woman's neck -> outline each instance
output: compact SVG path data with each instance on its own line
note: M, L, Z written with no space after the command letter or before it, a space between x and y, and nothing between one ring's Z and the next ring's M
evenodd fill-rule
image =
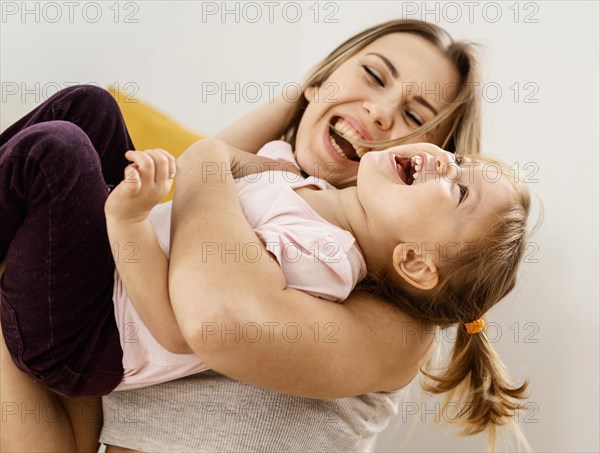
M357 195L356 186L338 190L318 190L308 187L303 187L295 190L296 194L305 200L317 214L330 223L352 233L365 259L368 269L372 266L383 266L387 268L391 259L391 253L395 244L387 244L384 239L378 236L377 231L372 231L366 214Z

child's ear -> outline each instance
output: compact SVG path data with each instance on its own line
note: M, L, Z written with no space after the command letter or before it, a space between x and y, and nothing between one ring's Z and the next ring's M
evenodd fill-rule
M435 287L438 283L438 275L437 268L434 262L422 257L416 248L414 244L400 243L394 248L393 255L393 266L396 271L403 279L416 288L424 290L429 290Z
M310 103L311 102L315 99L315 94L318 88L319 87L314 86L313 87L309 87L305 89L303 94L304 94L305 99Z

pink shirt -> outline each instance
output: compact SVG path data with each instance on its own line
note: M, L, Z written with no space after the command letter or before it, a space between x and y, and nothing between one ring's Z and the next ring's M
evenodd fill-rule
M349 232L327 222L314 211L293 189L313 185L323 190L335 189L324 180L311 177L304 179L291 173L276 171L269 171L243 177L234 182L244 215L258 236L279 263L286 278L287 286L330 301L341 302L345 300L356 284L366 276L366 263L352 236ZM123 351L124 378L115 390L125 390L152 385L204 371L209 368L194 354L173 354L162 347L153 337L138 315L126 293L116 268L113 297L115 314ZM158 243L168 258L170 250L170 227L172 200L156 206L149 215ZM288 161L297 168L290 145L281 141L273 141L265 145L257 154L274 159ZM247 250L248 255L254 256L258 249Z

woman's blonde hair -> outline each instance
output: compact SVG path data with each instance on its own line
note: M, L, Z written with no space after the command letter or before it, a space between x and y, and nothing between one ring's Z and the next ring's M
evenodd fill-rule
M478 154L480 149L481 111L481 98L478 87L479 74L474 44L466 41L454 41L446 31L436 25L418 20L401 19L389 21L367 29L344 42L329 54L313 71L305 83L306 87L320 87L338 67L360 50L381 37L393 33L407 33L419 36L431 43L451 61L460 75L459 88L456 99L446 108L433 118L408 135L395 139L372 142L348 139L354 144L374 149L382 149L401 144L430 132L440 124L448 122L450 130L443 142L439 144L443 149L460 154ZM295 111L284 133L284 139L294 147L297 132L302 116L308 104L304 96L300 96L296 102Z
M494 451L497 427L512 422L516 411L528 408L515 400L526 398L527 380L520 386L513 387L504 370L504 365L488 340L484 331L476 334L468 334L464 324L483 318L489 310L512 290L516 283L517 271L527 245L527 223L531 202L529 191L525 184L515 181L507 164L478 155L476 160L490 163L512 182L516 190L516 197L497 212L492 212L493 220L481 228L482 234L474 240L461 245L461 251L451 256L443 252L437 264L439 281L436 287L428 291L418 290L396 284L384 269L371 270L368 278L359 284L358 288L369 291L397 304L403 311L424 324L444 328L458 326L457 336L448 366L441 375L435 375L421 368L421 372L430 381L422 380L422 386L425 391L434 394L446 394L446 405L451 403L460 409L453 421L462 424L464 435L472 435L488 430L488 449Z

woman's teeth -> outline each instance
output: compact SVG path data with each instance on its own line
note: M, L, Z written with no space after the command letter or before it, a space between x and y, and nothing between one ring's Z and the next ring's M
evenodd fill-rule
M329 139L332 146L338 154L342 157L346 159L348 159L348 157L346 155L336 142L332 136L330 136Z
M352 125L343 119L339 117L333 125L334 131L344 138L357 139L362 139L359 133L354 129ZM349 141L359 158L360 158L370 150L365 147L360 146L356 146ZM337 144L333 145L337 152L341 154L344 157L348 158ZM334 144L334 139L330 135L330 140Z

